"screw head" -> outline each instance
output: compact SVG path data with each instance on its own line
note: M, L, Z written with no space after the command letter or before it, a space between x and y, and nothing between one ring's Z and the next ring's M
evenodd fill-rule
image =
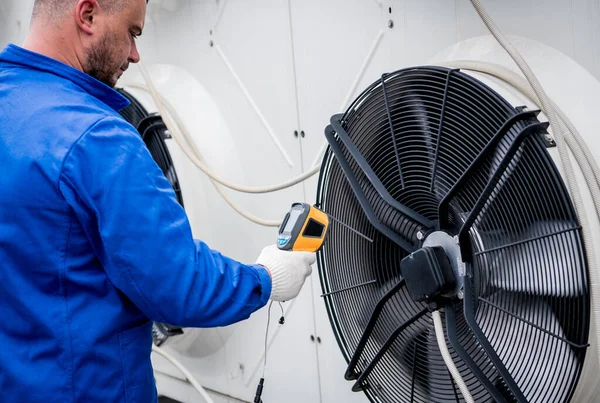
M391 30L394 26L394 22L393 20L389 20L388 22L388 26Z
M210 47L213 47L214 46L214 42L211 40L209 43Z
M420 231L418 231L416 235L418 240L423 240L424 236L422 232Z

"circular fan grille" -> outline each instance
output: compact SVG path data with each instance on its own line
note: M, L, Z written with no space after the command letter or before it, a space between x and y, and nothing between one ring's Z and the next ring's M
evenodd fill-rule
M353 390L363 390L373 402L454 402L463 400L440 355L428 304L412 299L401 272L401 261L439 235L454 243L463 261L451 262L457 268L459 289L439 301L449 350L475 401L514 401L551 402L567 401L573 392L581 372L588 339L590 299L586 264L578 220L566 189L546 147L550 147L545 125L537 120L537 112L513 107L486 85L459 71L433 67L417 67L385 75L357 98L344 115L335 115L325 133L330 145L322 166L316 203L331 216L353 228L355 232L333 221L326 244L317 257L325 303L341 349L349 365L345 378L355 381Z

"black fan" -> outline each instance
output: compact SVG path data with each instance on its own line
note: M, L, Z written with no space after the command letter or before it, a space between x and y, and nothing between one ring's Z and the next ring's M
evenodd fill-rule
M340 347L348 363L346 379L354 381L353 391L363 390L372 402L459 402L463 399L440 354L430 312L438 308L442 313L449 351L475 401L568 402L577 384L585 358L590 322L590 294L580 226L565 186L547 148L551 146L544 123L537 121L538 111L515 108L489 87L460 71L436 67L415 67L384 75L353 102L345 114L335 115L324 133L330 145L323 162L316 201L323 210L363 235L333 223L327 242L317 258L326 307Z
M175 192L178 202L184 207L182 192L173 162L166 144L165 139L171 138L168 134L166 126L160 116L155 114L149 114L137 99L132 95L123 89L117 90L130 101L130 105L120 111L121 116L137 129L155 161L169 181ZM153 336L154 342L158 347L165 342L169 337L183 334L183 330L178 327L166 324L158 323L153 323Z

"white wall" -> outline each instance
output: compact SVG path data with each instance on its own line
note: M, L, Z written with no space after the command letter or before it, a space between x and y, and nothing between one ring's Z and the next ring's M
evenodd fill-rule
M252 185L275 184L298 174L312 165L323 142L323 131L331 115L339 112L369 84L384 73L412 65L425 64L436 54L456 42L488 33L466 0L151 0L147 25L139 46L146 64L172 64L187 70L212 94L232 133L245 175L235 180ZM286 323L275 336L269 350L269 361L264 401L296 403L315 402L365 402L365 397L349 392L351 384L343 381L344 363L331 330L320 294L320 287L316 274L289 310ZM508 34L534 39L560 50L600 80L600 0L485 0L484 5L501 28ZM266 314L263 309L247 322L237 325L224 348L205 358L182 358L204 384L212 389L251 402L259 376ZM210 229L208 236L212 246L241 260L252 261L264 245L274 242L276 231L247 223L224 207L219 216L194 225ZM316 177L302 185L279 194L246 196L233 195L238 202L257 215L272 219L281 217L291 202L301 200L314 201ZM0 47L10 41L22 43L32 1L0 0ZM270 139L268 130L244 93L240 84L244 87L291 159L290 166ZM213 203L220 203L218 196L209 188L205 197ZM294 137L294 131L305 131L305 138ZM321 344L311 341L310 335L321 338ZM201 175L191 170L184 175ZM170 388L183 389L174 382Z
M33 5L33 1L24 1L2 0L0 2L0 48L3 48L6 43L12 43L21 44L25 38L29 24L31 12Z

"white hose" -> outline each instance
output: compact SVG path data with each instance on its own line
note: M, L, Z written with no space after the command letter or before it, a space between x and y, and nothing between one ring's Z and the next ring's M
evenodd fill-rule
M202 397L206 403L215 403L203 387L197 382L189 371L175 358L164 350L157 346L153 344L152 347L152 351L160 355L166 359L170 362L185 376L187 380L198 392Z
M189 150L189 145L193 144L193 141L190 142L191 138L175 111L166 99L158 94L143 64L139 63L138 65L146 83L145 86L137 84L127 85L131 87L149 91L166 125L173 137L189 159L202 171L213 180L226 187L239 192L253 194L274 192L285 189L300 183L318 173L320 169L320 165L312 168L308 171L298 176L279 184L260 187L252 187L233 183L220 177L215 173L203 162L201 157ZM175 129L175 125L171 120L171 115L178 120L178 126L182 133L186 133L187 143L182 139L179 131ZM165 108L169 109L170 115L165 112Z
M562 124L555 111L554 107L534 73L518 51L499 29L484 9L479 0L470 0L479 15L492 34L500 44L508 53L515 62L530 84L550 122L558 149L561 165L565 174L568 188L572 197L582 229L584 243L587 259L591 290L592 306L596 327L596 335L600 334L600 288L599 274L596 267L596 258L593 247L591 231L586 211L570 159L566 143L566 139L573 136L566 125ZM588 175L594 175L587 171L586 182L591 185L590 190L595 203L600 202L600 192L598 188L598 179L594 180ZM585 152L580 155L575 155L576 159L585 157ZM580 148L585 148L585 144L579 144ZM577 152L576 146L571 152ZM600 211L596 204L596 212ZM600 360L600 353L596 359Z
M160 113L167 128L180 147L192 162L201 168L200 166L208 169L203 163L203 158L195 143L178 115L170 103L163 97L158 94L144 66L140 62L139 67L148 87L137 85L130 85L134 88L144 89L150 93ZM219 194L234 210L245 218L257 224L269 227L278 227L282 220L271 220L260 218L250 213L243 210L228 197L223 190L209 173L203 170L211 178L211 182ZM175 125L171 119L171 115L176 120ZM181 129L181 136L179 131Z
M432 316L438 345L442 356L449 371L456 384L459 388L466 403L473 403L474 401L460 373L454 363L447 347L445 339L443 326L440 314L438 310L432 312Z

